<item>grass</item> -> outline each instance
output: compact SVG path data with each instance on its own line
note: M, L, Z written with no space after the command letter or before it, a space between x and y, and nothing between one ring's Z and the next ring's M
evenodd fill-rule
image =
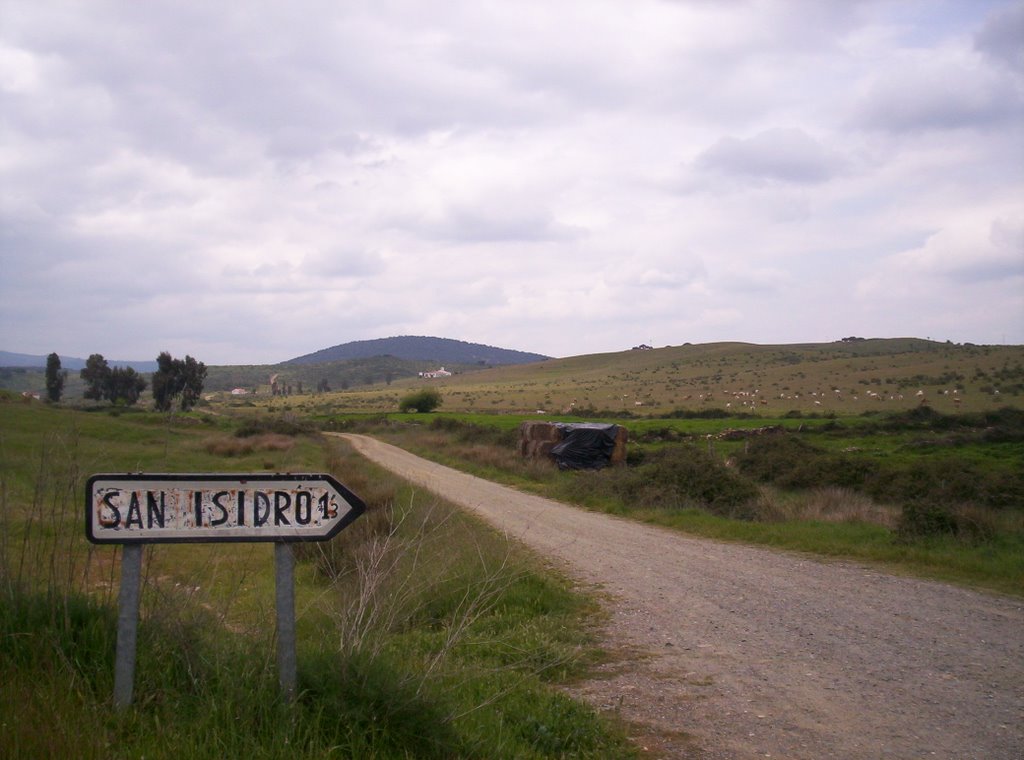
M559 577L543 571L508 542L450 505L424 496L336 444L298 433L288 446L255 446L252 453L220 445L232 437L226 422L132 414L114 417L0 400L0 748L15 757L274 757L473 758L634 757L624 731L560 692L558 684L581 675L596 656L589 634L596 608ZM259 471L268 458L276 469L328 470L367 500L369 513L330 543L301 545L296 569L300 697L295 705L285 704L278 693L273 645L273 565L270 545L156 545L146 548L134 707L122 715L110 710L119 551L87 544L81 522L83 480L94 471ZM256 432L242 441L283 433Z
M988 410L1008 404L1020 406L1024 385L1024 347L955 345L915 339L893 339L781 346L729 343L673 346L647 351L631 351L554 359L538 363L458 372L453 377L428 383L442 393L444 410L465 413L578 415L592 417L664 418L676 413L737 412L779 418L791 413L848 417L916 408L923 400L944 413ZM343 392L303 395L268 401L255 398L246 402L313 415L343 408L350 412L378 413L396 410L403 395L424 387L424 380L406 377L388 385L378 379ZM297 370L282 367L282 376Z

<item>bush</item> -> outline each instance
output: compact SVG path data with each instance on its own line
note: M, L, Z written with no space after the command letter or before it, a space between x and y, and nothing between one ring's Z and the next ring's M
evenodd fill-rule
M439 407L443 401L439 392L433 388L426 388L408 395L401 399L399 407L399 411L406 412L428 413Z
M793 435L784 434L750 438L742 453L736 455L735 460L740 472L756 481L792 487L811 487L828 484L823 482L822 462L827 458L826 452Z
M980 544L994 540L1000 531L997 518L991 510L965 505L954 507L936 502L914 501L904 505L896 530L897 539L904 542L935 536L952 536L963 542L971 544Z
M955 535L957 531L956 519L951 509L945 506L929 502L911 502L904 505L897 527L897 536L902 540L907 541L922 537L940 535Z
M758 488L748 479L732 471L716 458L697 446L679 444L648 453L637 467L614 468L601 474L607 479L610 490L621 499L628 508L657 508L680 509L691 507L703 508L718 515L752 520L755 516L753 505L760 496Z
M444 432L451 435L454 439L462 443L479 444L489 444L504 448L517 446L518 438L518 431L514 429L508 430L503 430L447 417L438 417L430 421L429 429Z
M313 427L305 422L282 418L272 418L268 419L254 418L243 423L235 432L235 436L241 438L271 434L290 436L295 436L313 432Z

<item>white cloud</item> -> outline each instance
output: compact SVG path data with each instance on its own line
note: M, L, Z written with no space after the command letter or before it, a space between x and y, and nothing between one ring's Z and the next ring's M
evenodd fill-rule
M147 357L167 348L216 363L278 360L349 340L429 332L557 355L710 339L792 341L873 332L848 325L850 319L874 319L874 334L910 334L956 310L973 313L968 341L996 337L1018 308L1015 339L1023 342L1018 237L1024 169L1019 162L1024 85L1017 29L1024 5L987 0L976 3L663 2L383 3L356 5L303 0L289 6L110 3L25 3L6 9L0 42L0 348L25 352ZM1004 304L989 320L971 299ZM57 291L61 302L41 315L32 305L49 302Z
M876 271L858 282L858 294L864 299L878 303L908 299L918 302L929 299L929 294L958 292L956 300L961 302L976 292L980 304L982 293L991 292L991 285L1002 286L1024 292L1024 216L1010 210L1007 215L991 219L979 214L964 214L948 221L947 226L929 236L922 246L896 253L881 261ZM994 309L1000 308L995 304L989 304Z

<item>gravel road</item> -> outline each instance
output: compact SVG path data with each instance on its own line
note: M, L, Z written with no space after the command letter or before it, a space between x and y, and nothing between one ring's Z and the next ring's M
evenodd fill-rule
M788 553L687 537L670 531L575 508L457 472L366 436L344 435L359 452L402 477L472 511L554 563L577 580L604 592L609 613L605 645L620 655L591 680L572 688L573 693L637 726L637 741L662 757L731 758L1024 758L1024 601L921 580L899 577L845 562L828 562Z

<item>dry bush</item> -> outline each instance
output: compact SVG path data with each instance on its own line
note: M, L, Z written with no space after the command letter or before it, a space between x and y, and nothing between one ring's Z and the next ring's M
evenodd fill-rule
M797 520L807 520L829 522L860 522L879 525L891 529L899 522L899 510L886 505L877 504L868 497L846 488L835 486L828 486L804 491L780 491L770 487L762 487L761 498L755 503L756 519L763 522L777 522Z
M249 455L257 451L287 451L294 447L294 439L288 436L274 433L268 433L260 435L242 438L224 436L208 439L203 447L209 454L224 457L233 457Z
M495 445L477 443L458 447L457 452L459 457L487 467L491 467L502 470L512 470L520 464L520 458L517 453L506 448L494 446Z
M806 494L806 507L803 518L835 522L862 522L880 525L887 528L893 528L898 521L899 511L889 506L878 504L868 497L852 490L835 486L815 489Z
M969 543L981 543L993 540L998 535L1007 531L1004 524L1006 521L1000 513L988 507L968 503L957 505L953 510L958 538Z

